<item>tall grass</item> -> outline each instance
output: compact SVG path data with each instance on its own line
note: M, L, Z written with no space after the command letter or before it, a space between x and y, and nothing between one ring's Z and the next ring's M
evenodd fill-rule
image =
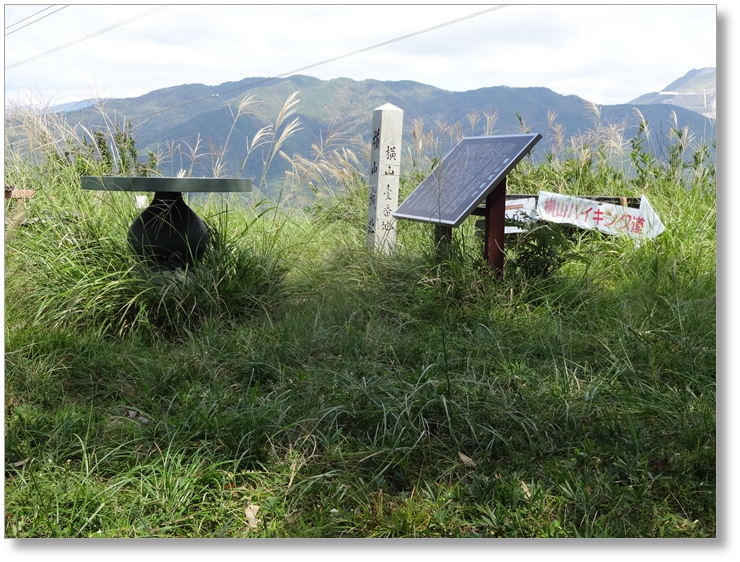
M291 189L313 188L318 196L304 212L274 204L228 210L215 200L196 208L218 235L204 262L192 269L156 276L142 269L125 246L125 232L135 213L131 195L81 193L76 171L50 157L18 158L6 177L38 192L6 250L6 535L16 537L698 537L716 536L716 192L710 150L695 160L683 134L660 141L686 158L680 162L651 151L645 122L636 141L624 142L624 127L595 124L594 132L559 146L542 164L526 159L509 178L510 191L629 195L646 193L667 229L657 239L638 244L629 239L551 227L531 237L508 238L503 277L493 277L482 256L482 242L470 220L454 232L453 251L441 259L434 250L431 225L401 221L394 254L372 253L364 245L367 188L358 148L319 141L309 159L295 157ZM435 124L432 134L417 121L409 171L400 188L404 198L462 128L495 127L495 113L489 109L459 125ZM53 182L47 183L42 167L60 166ZM564 135L552 114L551 135ZM537 250L541 241L549 239L549 252Z

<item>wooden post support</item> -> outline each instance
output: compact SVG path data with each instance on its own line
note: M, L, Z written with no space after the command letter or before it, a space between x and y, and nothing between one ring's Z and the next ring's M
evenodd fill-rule
M398 207L398 194L401 169L401 144L403 128L403 111L391 104L386 104L373 111L370 168L367 231L366 245L372 249L382 249L388 253L395 247L396 235L396 220L392 215Z
M505 218L506 196L506 176L501 181L486 198L485 221L484 255L489 265L499 277L503 273L504 259L504 240Z
M441 224L435 224L435 251L438 258L443 259L450 259L450 252L452 248L452 226Z

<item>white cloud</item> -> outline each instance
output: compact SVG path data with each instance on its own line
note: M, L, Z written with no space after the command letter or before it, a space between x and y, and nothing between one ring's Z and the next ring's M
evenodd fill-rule
M545 5L514 5L302 72L324 79L339 77L388 80L410 79L457 91L505 84L511 86L544 86L563 94L575 94L599 103L623 103L646 92L659 90L691 69L716 65L716 15L714 6L656 5L651 6ZM47 96L87 95L91 89L104 89L109 96L128 97L159 88L197 82L213 85L254 76L276 76L487 9L485 5L286 6L175 5L5 72L6 98L31 89ZM5 38L5 62L10 65L142 14L155 7L144 5L73 5ZM39 6L6 6L6 26L39 10Z

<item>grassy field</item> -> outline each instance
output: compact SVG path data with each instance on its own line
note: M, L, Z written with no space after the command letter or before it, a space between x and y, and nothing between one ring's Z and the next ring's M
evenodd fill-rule
M584 195L647 195L667 229L657 239L644 242L544 225L530 234L507 239L505 272L497 279L486 266L472 219L455 231L452 251L442 258L434 251L432 225L399 222L397 250L390 256L369 252L364 245L368 193L361 167L338 148L302 162L303 172L333 169L342 182L340 190L323 190L307 210L255 199L247 209L215 199L192 205L218 234L203 263L186 272L151 274L128 250L124 236L136 213L133 194L82 192L78 177L84 173L127 173L125 133L106 152L39 115L22 115L6 133L6 183L37 193L19 209L6 201L5 284L5 537L716 537L716 190L712 159L677 125L659 145L646 134L629 144L603 125L539 163L524 160L509 178L509 192L534 193L543 190ZM403 198L429 169L430 161L418 157L402 181Z

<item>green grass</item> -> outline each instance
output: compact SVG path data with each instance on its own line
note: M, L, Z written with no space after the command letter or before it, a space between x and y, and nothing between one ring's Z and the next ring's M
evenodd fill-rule
M219 235L204 262L191 271L165 275L146 274L126 247L124 234L135 213L130 195L82 193L73 171L62 166L48 183L37 166L57 166L52 161L25 162L5 171L12 182L22 178L38 195L26 203L27 223L6 231L5 262L5 537L716 537L716 195L711 174L687 189L654 162L653 183L642 188L616 168L583 167L564 157L539 166L525 161L510 178L510 192L531 193L541 189L627 195L646 193L667 228L656 240L640 244L591 232L553 231L553 252L534 255L532 246L509 239L504 275L496 279L487 268L471 219L455 232L453 252L445 261L435 257L431 225L401 222L397 250L389 257L364 248L366 186L356 181L304 212L262 204L251 210L224 207L215 200L195 207ZM410 178L402 186L403 196L414 186Z

